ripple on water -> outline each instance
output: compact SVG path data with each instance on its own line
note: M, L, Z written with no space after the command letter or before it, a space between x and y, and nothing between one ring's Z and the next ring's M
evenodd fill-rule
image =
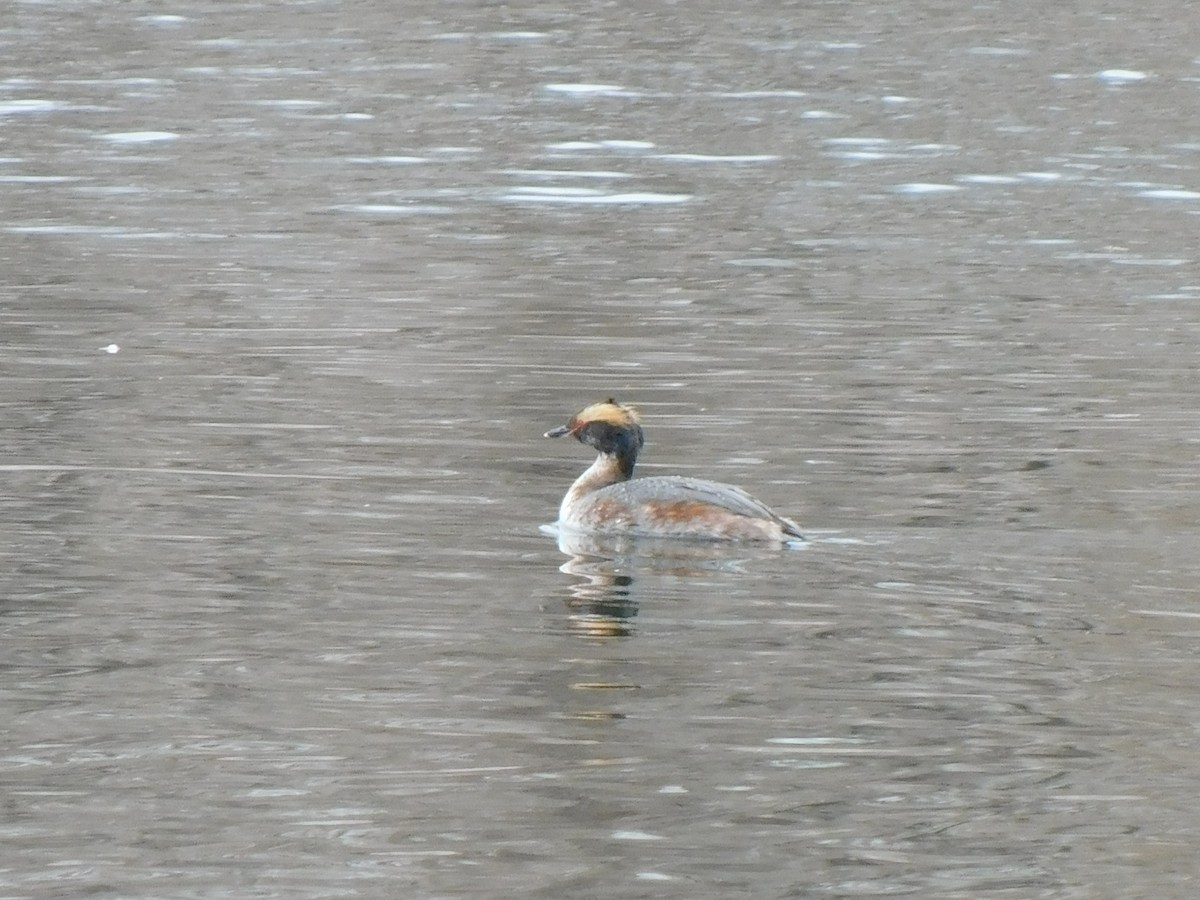
M926 195L950 193L965 190L961 186L949 184L935 183L907 183L896 185L893 189L896 193L912 195Z
M757 99L780 98L801 98L807 96L806 92L798 90L749 90L745 91L712 92L709 96L727 99Z
M585 179L607 179L612 180L633 178L632 174L610 170L569 170L547 169L524 169L520 170L503 170L498 174L524 178L552 179L565 177Z
M0 102L0 116L52 112L71 108L67 104L57 101L41 99L25 99Z
M84 235L117 240L170 240L225 239L227 235L210 232L168 231L159 231L132 229L119 226L102 226L61 223L60 224L34 225L27 224L4 226L3 231L15 234L44 235Z
M922 159L956 153L962 149L958 146L951 144L925 143L894 141L886 138L866 137L838 137L824 140L827 155L835 158L856 161L869 161L899 159Z
M1180 189L1149 189L1138 192L1138 196L1149 199L1164 200L1193 200L1200 199L1200 192Z
M629 192L615 193L585 188L559 187L519 186L510 189L498 197L501 202L534 204L539 203L551 204L614 205L683 204L693 198L691 194L672 194L648 192Z
M656 146L653 142L629 139L610 139L599 141L586 141L582 140L559 142L546 145L546 150L557 151L578 151L604 149L627 150L639 150L652 149Z
M575 97L617 97L624 98L640 96L639 92L629 90L619 85L588 83L556 83L544 85L543 90L552 93L563 94Z
M77 182L83 179L75 176L45 176L23 175L0 175L0 183L33 184L53 184Z
M550 36L547 33L534 31L505 31L501 32L495 32L490 35L493 39L511 41L532 41L541 40Z
M663 154L656 154L650 158L671 161L706 163L756 163L777 161L782 157L772 154L728 155L719 155L696 153L667 153Z
M1017 177L1009 175L987 174L969 174L967 175L958 176L956 180L966 184L989 185L1009 185L1021 183L1021 179Z
M347 157L345 161L352 164L361 165L408 165L429 162L431 158L422 156L396 155L382 155L380 156L361 156Z
M116 144L140 144L175 141L181 136L177 133L165 131L136 131L132 132L120 132L96 135L97 139Z
M1132 83L1144 80L1150 76L1145 72L1136 70L1118 69L1106 69L1096 73L1095 77L1099 80L1109 84L1123 84Z

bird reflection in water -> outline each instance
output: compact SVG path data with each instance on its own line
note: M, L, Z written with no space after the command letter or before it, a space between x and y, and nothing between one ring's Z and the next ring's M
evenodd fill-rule
M721 572L736 574L745 573L744 564L750 560L776 556L787 550L784 546L719 542L698 542L619 535L582 533L548 524L541 530L556 537L559 549L570 558L559 567L566 574L583 579L569 586L566 601L572 631L590 638L626 637L632 632L632 619L639 613L638 581L645 578L686 578Z

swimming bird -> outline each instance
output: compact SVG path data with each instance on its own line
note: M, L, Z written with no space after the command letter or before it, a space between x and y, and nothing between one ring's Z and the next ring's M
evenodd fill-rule
M645 442L637 409L610 399L584 407L564 425L545 432L546 437L571 436L599 452L593 464L576 479L561 502L558 525L586 533L728 541L786 542L804 540L797 524L781 516L738 487L708 480L679 476L632 477L638 455Z

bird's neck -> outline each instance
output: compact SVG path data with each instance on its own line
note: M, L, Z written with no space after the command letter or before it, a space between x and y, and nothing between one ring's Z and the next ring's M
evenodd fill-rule
M581 474L572 485L564 502L577 498L609 485L629 480L631 478L636 460L636 453L618 455L614 454L600 453L590 467Z

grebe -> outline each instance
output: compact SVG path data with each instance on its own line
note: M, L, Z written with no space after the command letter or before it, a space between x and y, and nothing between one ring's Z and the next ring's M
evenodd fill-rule
M631 480L637 456L645 441L636 409L611 399L585 407L564 425L546 432L545 437L571 436L599 451L596 460L571 486L560 505L559 525L586 533L733 541L761 541L784 542L804 539L795 523L777 514L740 488L716 482L681 476L655 476Z

